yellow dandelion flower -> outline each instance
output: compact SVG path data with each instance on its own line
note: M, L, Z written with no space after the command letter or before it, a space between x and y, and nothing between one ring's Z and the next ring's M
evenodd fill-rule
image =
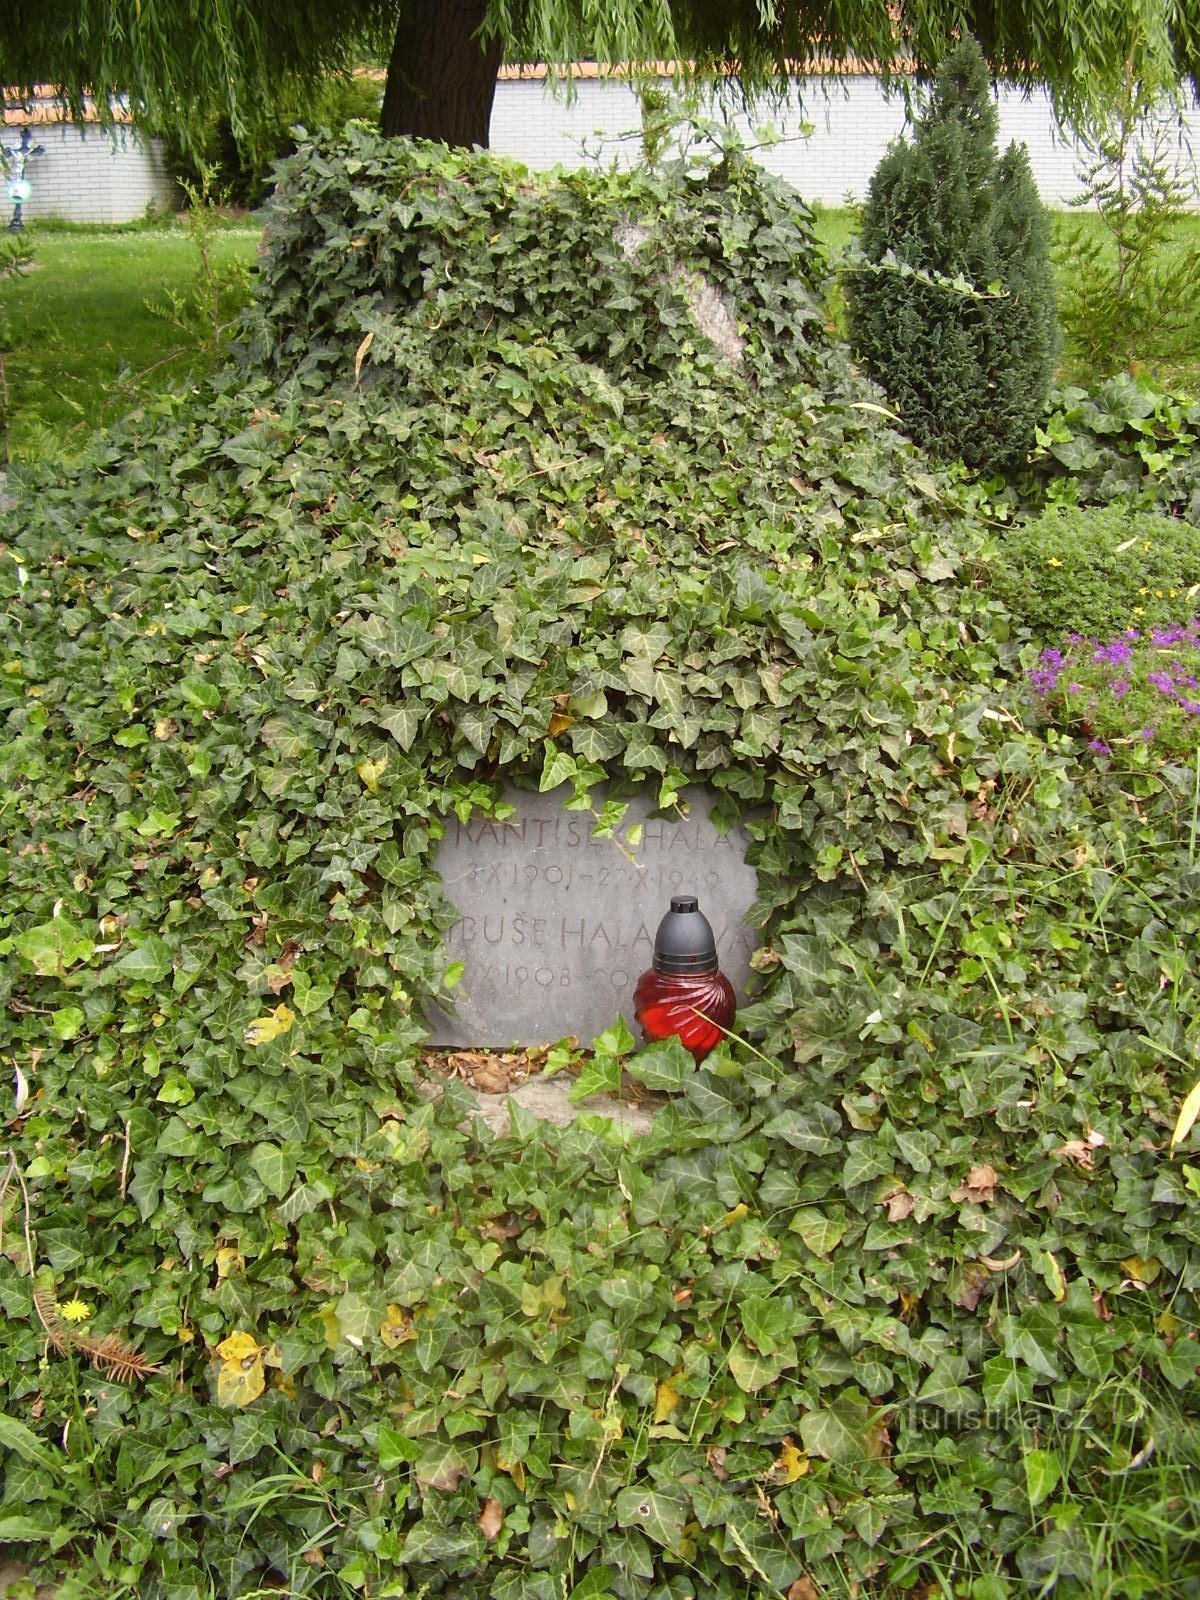
M66 1302L58 1304L57 1309L62 1318L71 1323L84 1322L92 1316L92 1308L79 1298L74 1298Z
M1056 568L1061 566L1061 562L1058 558L1051 556L1046 559L1048 564L1049 565Z

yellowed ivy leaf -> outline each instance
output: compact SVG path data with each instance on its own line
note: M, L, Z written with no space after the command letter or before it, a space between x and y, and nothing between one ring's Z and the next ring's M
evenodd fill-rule
M558 1274L546 1279L541 1285L523 1284L521 1291L521 1308L524 1315L535 1318L544 1310L555 1311L565 1309L566 1302L562 1293L563 1277Z
M672 1378L660 1381L657 1387L655 1404L654 1421L657 1424L665 1422L671 1414L682 1402L682 1398L674 1387L674 1379L679 1374L675 1374Z
M793 1483L809 1472L811 1463L807 1455L797 1447L790 1437L784 1441L781 1451L774 1464L774 1476L780 1481L786 1484Z
M249 1357L242 1363L223 1363L217 1377L217 1404L226 1408L242 1408L251 1403L263 1393L265 1386L265 1377L261 1358Z
M235 1247L225 1246L217 1249L215 1253L215 1261L218 1279L223 1281L236 1271L240 1270L243 1264L243 1259L239 1250Z
M342 1330L336 1301L330 1301L318 1312L322 1323L325 1341L330 1348L337 1349L342 1340Z
M228 1363L239 1362L248 1356L258 1355L262 1347L253 1335L244 1331L236 1331L216 1346L216 1353L221 1360Z
M263 1393L265 1386L263 1358L264 1349L250 1333L239 1330L229 1336L216 1347L216 1353L222 1359L217 1378L217 1402L220 1406L241 1408L249 1404Z
M394 1349L416 1337L411 1315L406 1309L396 1304L388 1303L386 1317L380 1328L380 1338L387 1348Z
M1161 1262L1156 1257L1144 1258L1136 1254L1122 1260L1120 1264L1128 1279L1142 1286L1153 1284L1159 1276L1162 1269Z
M1055 1301L1060 1303L1066 1298L1066 1280L1061 1267L1056 1258L1051 1252L1041 1251L1036 1254L1034 1259L1037 1269Z
M389 758L385 755L375 760L365 760L356 764L355 771L369 792L377 795L379 791L379 781L389 764Z
M744 1202L740 1202L727 1213L716 1223L702 1231L712 1234L723 1230L750 1214L750 1207Z
M526 1480L526 1473L524 1463L520 1461L511 1462L506 1459L503 1454L498 1454L496 1464L498 1469L508 1474L519 1491L524 1492Z
M1180 1108L1170 1143L1170 1155L1173 1156L1176 1148L1188 1135L1200 1114L1200 1080L1198 1080L1185 1098Z
M269 1042L289 1031L295 1019L295 1013L285 1004L280 1004L271 1012L255 1019L247 1027L244 1034L244 1042L253 1048Z

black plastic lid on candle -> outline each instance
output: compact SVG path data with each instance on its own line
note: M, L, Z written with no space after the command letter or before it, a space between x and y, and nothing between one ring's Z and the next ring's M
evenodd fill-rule
M671 898L671 909L660 922L655 938L653 964L655 971L667 974L709 973L718 970L718 960L712 927L705 916L699 911L697 898L692 895L678 895Z

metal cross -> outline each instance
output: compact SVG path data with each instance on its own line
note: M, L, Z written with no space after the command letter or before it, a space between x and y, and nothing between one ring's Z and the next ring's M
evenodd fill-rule
M32 185L25 175L26 163L31 158L45 153L45 147L41 145L32 146L30 130L26 126L21 132L19 144L15 147L0 146L0 159L8 176L6 187L8 196L13 203L14 209L8 228L9 233L23 231L23 205L32 195Z

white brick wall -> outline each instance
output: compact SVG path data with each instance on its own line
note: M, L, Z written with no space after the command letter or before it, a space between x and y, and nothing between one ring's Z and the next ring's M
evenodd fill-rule
M806 199L835 207L865 197L871 175L891 140L905 128L904 104L899 95L887 98L874 78L857 76L827 82L803 81L782 110L764 106L754 125L773 124L782 142L754 152L765 167L791 182ZM492 148L539 169L555 165L578 166L594 161L626 165L638 158L640 119L637 98L627 85L614 79L585 79L576 83L576 99L569 105L540 81L503 81L498 83L491 127ZM1074 146L1058 131L1047 96L1003 88L998 95L1001 149L1014 140L1027 146L1040 195L1047 204L1059 209L1080 192ZM1186 120L1194 152L1200 152L1200 107L1193 106ZM747 144L756 143L750 118L733 117ZM807 138L801 130L805 122L813 126Z
M782 109L766 108L752 119L740 115L733 118L748 145L757 142L753 127L773 124L781 142L754 152L765 167L790 181L806 199L834 207L865 197L871 175L889 143L906 125L902 98L885 96L875 78L856 76L827 82L805 81ZM128 125L106 133L94 125L45 124L32 128L33 142L45 146L45 153L29 161L27 172L34 192L23 213L27 218L54 217L77 221L122 222L141 217L151 202L159 209L173 208L176 198L156 140L144 140ZM497 85L491 128L491 147L536 169L601 163L633 164L640 156L640 111L634 90L617 79L583 78L570 105L539 79L505 80ZM1026 144L1042 199L1058 209L1079 192L1075 148L1058 131L1046 97L1003 88L998 96L1002 148L1012 139ZM1193 107L1186 121L1194 152L1200 152L1200 108ZM11 150L19 141L19 129L9 127L0 132L0 141ZM0 198L0 225L9 216Z
M59 122L31 126L31 146L44 146L44 154L29 157L25 173L34 190L23 209L24 219L55 218L80 222L126 222L142 217L151 202L158 209L174 208L178 200L163 163L159 140L142 138L132 127L120 126L108 133L94 125L74 126ZM0 131L0 142L10 152L18 147L21 129L10 126ZM6 225L12 209L0 186L0 222Z

